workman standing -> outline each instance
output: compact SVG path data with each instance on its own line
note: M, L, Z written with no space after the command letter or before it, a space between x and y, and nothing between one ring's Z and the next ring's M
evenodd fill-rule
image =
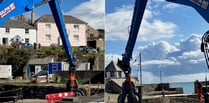
M196 81L196 91L198 96L199 102L200 103L202 103L202 96L203 98L202 93L202 83L197 80Z

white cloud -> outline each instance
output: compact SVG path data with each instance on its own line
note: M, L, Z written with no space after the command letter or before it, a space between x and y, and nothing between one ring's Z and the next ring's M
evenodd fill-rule
M179 43L179 47L181 50L182 51L190 51L199 50L200 49L201 37L200 35L196 34L192 34L190 37L185 39L186 40L181 40Z
M141 53L142 53L143 57L144 60L155 59L162 59L166 58L169 53L174 52L179 50L174 46L170 45L168 42L164 41L160 41L158 42L154 42L145 46L141 46L138 48Z
M166 5L162 8L165 9L172 9L180 7L180 5L175 3L170 3Z
M167 59L162 59L164 60L153 60L143 61L142 64L143 66L148 65L179 65L179 62L177 61L175 61Z
M117 54L105 54L105 67L112 61L114 61L116 64L119 58L121 61L122 56Z
M85 2L72 9L71 11L65 13L65 14L69 14L74 16L88 23L88 24L96 29L104 29L104 19L105 15L104 17L105 9L105 0L90 0L87 2Z
M146 45L138 47L139 50L142 56L142 67L144 72L148 72L152 74L153 76L151 77L159 76L160 69L163 73L165 77L168 77L174 80L176 75L181 76L191 75L200 73L204 72L207 67L205 61L204 55L203 54L200 50L200 39L201 41L200 35L194 34L192 34L192 35L184 40L179 41L178 45L172 45L165 41L154 42ZM131 61L131 66L133 71L137 70L138 68L138 61ZM116 58L112 59L117 63L117 59L120 57L121 59L121 55L114 54ZM109 56L110 59L111 54L106 54L106 63L109 63L107 57ZM132 56L135 57L137 56Z
M146 9L144 15L141 26L139 31L139 35L137 40L143 41L150 40L158 40L164 38L170 38L174 36L176 29L177 31L177 27L174 23L167 21L163 21L159 19L155 19L157 18L155 17L158 13L157 14L154 10ZM129 34L128 33L128 28L131 24L132 14L133 10L129 8L131 7L129 6L122 6L121 8L112 13L106 14L105 24L106 32L106 40L127 40Z
M144 66L144 70L151 72L156 75L157 75L156 72L160 70L164 71L165 75L169 76L170 75L176 75L185 74L198 73L202 72L206 67L206 66L203 54L200 50L200 41L201 39L199 35L195 35L193 34L188 38L184 40L179 42L180 45L172 45L164 41L165 42L160 42L147 45L143 47L139 47L140 52L141 50L142 56L142 60L144 57Z

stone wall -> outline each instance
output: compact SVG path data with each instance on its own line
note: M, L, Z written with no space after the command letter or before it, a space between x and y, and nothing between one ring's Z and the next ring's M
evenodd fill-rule
M91 83L95 84L100 83L104 83L104 71L76 71L76 79L81 82L86 83L89 81L91 81ZM61 81L64 82L66 82L68 79L69 74L68 71L58 71L60 72L55 72L55 77L59 76L61 77Z
M4 92L0 94L0 97L15 96L19 96L19 98L30 99L34 98L45 99L45 95L47 94L54 93L64 92L66 91L65 86L54 87L50 86L38 86L24 85L20 86L14 85L1 85L0 91L2 91Z
M168 83L163 83L159 84L144 84L143 86L143 90L142 88L143 95L158 95L162 93L161 91L163 90L165 93L166 94L182 94L183 92L183 88L179 87L181 88L170 88L170 84Z
M199 103L198 98L197 97L193 97L187 96L189 97L184 96L186 97L166 97L154 98L150 99L152 98L147 99L143 99L143 101L141 102L146 103Z
M197 96L198 95L189 95L185 96L180 96L168 97L159 96L157 97L151 96L147 97L149 96L144 96L142 102L143 103L199 103ZM117 103L118 95L120 94L112 94L106 93L105 96L105 103Z

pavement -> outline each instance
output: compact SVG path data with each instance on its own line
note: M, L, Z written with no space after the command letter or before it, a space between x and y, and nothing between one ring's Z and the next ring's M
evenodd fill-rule
M19 100L15 103L47 103L47 100L43 99L21 99L23 100Z

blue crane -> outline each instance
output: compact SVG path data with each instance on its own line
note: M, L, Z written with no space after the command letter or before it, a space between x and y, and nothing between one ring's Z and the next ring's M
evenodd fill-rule
M122 92L118 97L118 103L125 103L125 99L127 96L128 103L141 103L142 101L142 96L141 89L137 89L139 90L138 94L135 90L135 87L133 82L131 81L130 74L131 72L130 61L132 57L133 50L135 45L138 33L142 19L146 6L148 0L135 0L135 2L132 20L129 36L125 50L124 54L122 54L122 60L118 60L118 61L117 65L122 69L125 75L125 80L122 85ZM165 0L167 1L185 5L193 7L209 24L209 12L208 10L209 0ZM204 40L209 42L209 36L204 36L204 37L208 37L207 40L203 39ZM137 101L137 96L140 99L138 100ZM209 35L209 33L205 33L207 34ZM208 49L207 52L208 54ZM203 48L202 50L204 50Z
M66 85L67 91L72 92L76 95L83 95L83 92L78 88L78 84L75 75L75 59L76 61L75 55L73 52L71 45L69 41L67 32L65 26L63 18L59 4L59 0L21 0L1 0L0 3L0 25L1 25L9 18L26 12L31 11L35 8L42 5L43 4L48 3L52 12L53 16L59 32L60 36L62 40L63 47L65 50L68 59L69 65L70 63L69 70L69 77L68 81Z

